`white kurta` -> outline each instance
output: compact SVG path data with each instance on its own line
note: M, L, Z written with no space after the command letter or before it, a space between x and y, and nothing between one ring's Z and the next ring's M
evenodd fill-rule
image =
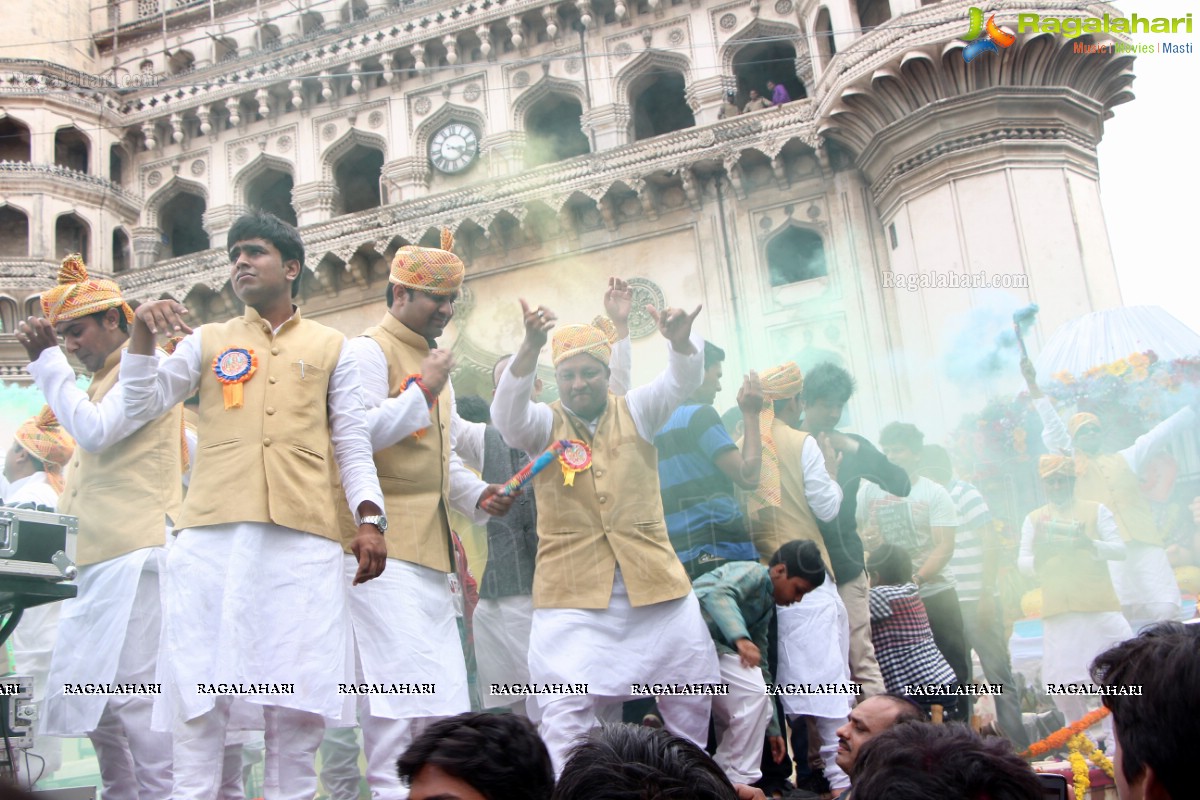
M1128 622L1120 612L1071 612L1043 617L1043 641L1042 680L1044 684L1077 683L1091 683L1088 667L1097 654L1133 636ZM1096 557L1108 561L1110 567L1125 557L1127 546L1122 540L1113 515L1104 505L1098 505L1097 531L1100 538L1095 542ZM1022 529L1018 566L1027 575L1034 575L1034 548L1035 528L1031 519L1026 517Z
M1110 563L1110 572L1122 607L1163 603L1181 605L1181 595L1164 548L1140 542L1127 542L1127 557L1121 562ZM1135 475L1139 475L1147 460L1174 438L1195 426L1198 416L1190 406L1180 410L1137 439L1133 445L1119 452ZM1043 422L1043 442L1051 452L1070 451L1072 437L1048 398L1042 397L1033 402Z
M777 606L779 663L776 669L776 682L783 684L849 684L849 629L848 614L832 580L828 576L822 585L791 606ZM806 715L844 720L849 715L853 694L820 694L804 695L784 694L781 699L787 716Z
M109 683L118 679L118 667L124 647L143 654L157 648L159 630L128 629L131 617L152 618L160 601L157 582L162 548L144 548L101 563L80 567L77 596L61 603L58 640L52 658L44 714L37 728L41 734L82 737L95 729L108 699L105 695L63 695L63 683ZM76 376L61 348L49 348L27 367L64 429L74 437L77 447L91 453L101 452L139 430L152 416L140 420L126 416L124 386L118 382L97 404L76 383ZM81 520L82 534L87 535L87 520ZM146 359L157 364L160 354ZM142 571L150 573L144 581Z
M272 705L319 714L340 723L353 720L353 696L339 694L339 684L353 682L353 664L341 545L336 541L266 523L235 522L180 531L170 551L164 601L163 656L160 666L164 694L155 705L154 727L168 729L179 719L191 720L212 709L218 695L239 695L224 684L290 684L291 693L243 694L239 698L255 706ZM330 433L347 500L352 510L367 500L384 507L374 468L355 359L345 347L330 377L328 399ZM126 353L121 363L121 380L126 388L126 414L137 419L151 419L195 392L201 379L201 328L181 341L173 354L157 365L152 358ZM201 691L199 687L216 684L217 694Z
M522 684L530 681L529 662L528 656L533 615L532 595L518 595L495 598L481 598L476 606L473 618L473 627L478 679L482 701L485 707L496 707L524 702L521 696L491 694L492 684Z

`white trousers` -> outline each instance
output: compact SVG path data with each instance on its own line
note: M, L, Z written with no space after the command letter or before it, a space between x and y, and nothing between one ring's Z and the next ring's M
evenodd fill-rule
M761 669L744 667L737 654L719 654L721 681L729 685L729 694L713 697L712 714L717 743L714 759L732 783L752 784L760 780L764 738L773 714L771 698L766 693L766 688Z
M240 742L232 744L227 743L223 750L222 773L221 781L218 791L218 800L245 800L243 769L243 746Z
M96 752L105 800L160 800L170 796L172 781L172 745L170 736L150 731L153 696L111 696L105 706L96 729L87 734ZM158 654L156 636L128 635L119 658L115 681L122 683L154 683ZM158 631L161 621L158 573L142 571L128 624L130 631Z
M1129 623L1134 636L1146 627L1164 621L1178 620L1180 616L1180 607L1179 603L1161 602L1155 603L1137 603L1122 606L1122 612Z
M359 718L363 733L364 748L367 764L367 783L370 788L372 800L408 800L409 788L400 781L397 768L397 760L430 723L443 717L433 717L394 719L374 716L369 713L369 701L365 695L359 695Z
M630 697L603 697L590 695L565 695L541 704L542 719L539 725L539 732L550 754L556 776L560 776L573 746L586 737L598 722L598 717L608 718L612 705L619 705ZM672 696L657 698L658 709L667 730L704 748L707 742L708 726L712 698L705 696Z
M327 728L319 752L321 765L319 775L321 783L329 800L359 800L361 776L359 765L360 746L358 740L356 728Z
M312 800L318 789L314 758L324 732L324 718L317 714L272 706L264 706L265 737L264 790L265 800ZM218 697L212 709L191 720L177 723L174 734L175 779L173 792L158 798L169 797L173 800L215 800L222 778L225 736L233 697Z

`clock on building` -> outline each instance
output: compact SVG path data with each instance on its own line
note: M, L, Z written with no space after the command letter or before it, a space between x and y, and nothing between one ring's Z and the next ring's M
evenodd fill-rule
M430 158L434 167L447 174L460 173L473 163L478 154L478 137L474 130L466 124L458 123L450 123L437 131L430 140Z

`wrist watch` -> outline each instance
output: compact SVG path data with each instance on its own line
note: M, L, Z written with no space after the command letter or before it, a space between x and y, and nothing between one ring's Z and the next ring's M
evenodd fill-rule
M388 525L387 519L385 515L379 514L381 515L372 515L362 516L360 519L360 524L370 524L375 526L382 533L386 532Z

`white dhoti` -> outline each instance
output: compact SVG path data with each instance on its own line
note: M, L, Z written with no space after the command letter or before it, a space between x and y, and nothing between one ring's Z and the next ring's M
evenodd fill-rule
M612 595L607 609L535 608L529 647L529 673L536 684L587 684L588 695L538 695L542 716L540 730L557 772L561 773L571 746L596 724L596 708L633 698L633 684L715 684L721 679L716 652L693 592L680 599L632 608L619 568L615 574ZM703 747L706 743L712 696L661 696L657 703L667 729Z
M1043 618L1043 644L1042 681L1046 684L1092 683L1088 668L1097 655L1132 636L1130 625L1119 612L1070 612Z
M775 672L777 682L783 684L849 684L849 624L847 611L832 581L826 580L822 585L791 606L777 606L779 663ZM780 698L788 717L804 715L845 721L849 713L853 694L785 694Z
M1165 549L1161 547L1136 541L1130 541L1125 543L1126 559L1108 562L1110 574L1124 613L1135 633L1144 626L1158 621L1178 619L1180 613L1181 595Z
M743 666L738 655L723 653L718 656L721 680L729 686L729 695L714 696L712 706L712 715L717 743L717 749L713 758L732 783L753 784L762 778L761 766L765 736L773 714L772 699L767 693L761 668Z
M63 686L94 683L153 684L160 640L161 612L160 587L162 548L144 548L110 560L80 568L77 597L62 602L58 636L52 658L39 734L70 737L89 736L96 751L105 795L114 798L148 798L169 796L172 777L171 738L150 731L151 708L157 698L147 695L66 694Z
M336 541L263 523L233 523L181 530L167 556L162 653L159 673L164 693L154 707L154 725L175 730L175 786L171 800L207 800L216 794L226 730L261 719L266 743L264 790L270 800L309 800L317 790L314 755L322 737L326 719L343 724L353 723L352 695L338 693L339 684L353 683L351 638L340 546Z
M344 564L360 682L387 688L394 684L418 690L394 693L374 692L359 695L358 704L367 761L367 778L374 800L401 800L408 797L408 789L400 783L395 762L430 720L471 710L465 662L453 601L445 572L390 558L382 575L359 586L350 586L358 567L356 558L346 554ZM422 684L434 687L432 693L420 690Z
M491 693L493 686L530 683L528 654L533 615L532 599L531 595L515 595L497 598L481 598L475 608L473 625L478 681L484 707L511 706L516 713L525 714L535 721L539 718L538 705L535 698Z

